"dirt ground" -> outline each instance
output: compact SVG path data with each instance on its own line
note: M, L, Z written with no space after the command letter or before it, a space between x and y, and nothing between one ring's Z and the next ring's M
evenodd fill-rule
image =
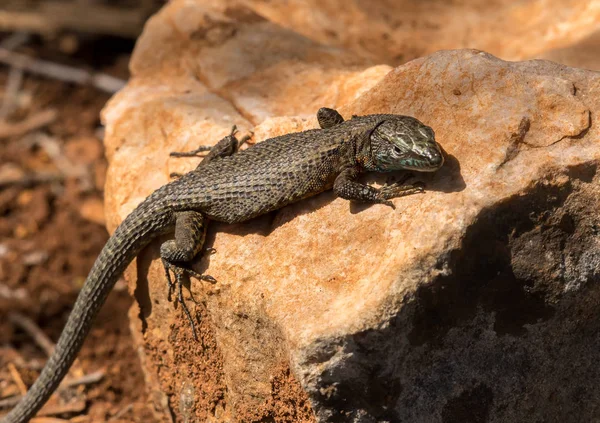
M103 188L106 169L99 112L111 95L88 86L80 86L24 73L15 96L8 92L10 68L0 64L0 417L10 409L14 401L36 378L47 357L39 332L56 342L85 277L108 236L103 224ZM132 301L123 282L118 284L102 310L68 378L86 383L61 389L42 410L41 415L78 422L126 421L155 422L145 390L142 371L130 337L127 312ZM78 53L66 56L40 40L30 42L18 51L29 55L107 73L123 79L127 78L128 53L134 45L130 42L101 39L87 41L78 47ZM39 113L57 112L50 123L31 130L14 127ZM34 327L24 330L29 318Z

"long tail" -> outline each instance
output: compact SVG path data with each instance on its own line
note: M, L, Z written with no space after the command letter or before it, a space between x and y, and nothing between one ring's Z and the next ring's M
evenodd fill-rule
M45 403L58 386L67 373L78 353L90 329L91 324L112 288L127 266L146 245L155 237L169 230L172 224L172 215L167 208L160 206L162 202L153 200L161 195L152 195L124 220L107 242L93 266L77 299L63 331L50 358L38 378L18 405L5 416L1 423L27 423Z

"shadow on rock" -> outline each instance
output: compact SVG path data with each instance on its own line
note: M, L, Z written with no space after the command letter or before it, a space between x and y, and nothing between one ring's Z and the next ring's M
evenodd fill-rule
M598 215L600 200L595 164L568 169L571 180L559 184L555 174L530 187L523 195L514 196L481 212L464 237L461 247L440 260L438 267L447 270L427 284L423 283L410 298L405 299L397 315L381 328L363 331L327 344L313 360L329 364L314 392L315 403L323 405L315 412L331 421L445 422L593 421L600 406L600 388L597 383L600 373L600 320L596 317L600 304L600 252L597 241ZM329 361L334 355L345 359Z

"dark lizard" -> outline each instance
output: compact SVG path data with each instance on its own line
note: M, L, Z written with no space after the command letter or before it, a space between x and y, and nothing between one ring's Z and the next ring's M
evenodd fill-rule
M235 136L235 130L213 147L197 168L155 191L127 216L107 242L93 266L79 295L53 353L38 378L18 405L5 416L1 423L25 423L37 412L55 390L69 369L80 349L94 318L117 280L129 264L150 241L160 235L174 230L174 239L164 242L160 251L170 289L178 289L177 298L192 322L181 292L184 277L190 276L215 283L212 277L194 272L188 263L202 250L208 220L214 220L228 223L243 222L330 189L344 199L395 206L390 199L423 191L421 186L396 183L378 189L356 181L359 174L367 171L382 172L405 170L429 172L439 169L444 161L432 129L412 117L388 114L356 116L346 122L336 110L321 108L317 116L321 128L275 137L238 152L240 143ZM171 271L175 277L175 284L171 278Z

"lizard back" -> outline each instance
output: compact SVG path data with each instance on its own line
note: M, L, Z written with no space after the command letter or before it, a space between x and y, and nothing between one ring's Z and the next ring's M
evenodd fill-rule
M330 189L337 175L340 162L350 147L348 129L338 128L347 124L328 129L318 129L284 135L266 140L233 155L213 162L187 174L171 184L169 199L174 210L193 210L200 211L211 219L228 223L244 221L324 191Z

